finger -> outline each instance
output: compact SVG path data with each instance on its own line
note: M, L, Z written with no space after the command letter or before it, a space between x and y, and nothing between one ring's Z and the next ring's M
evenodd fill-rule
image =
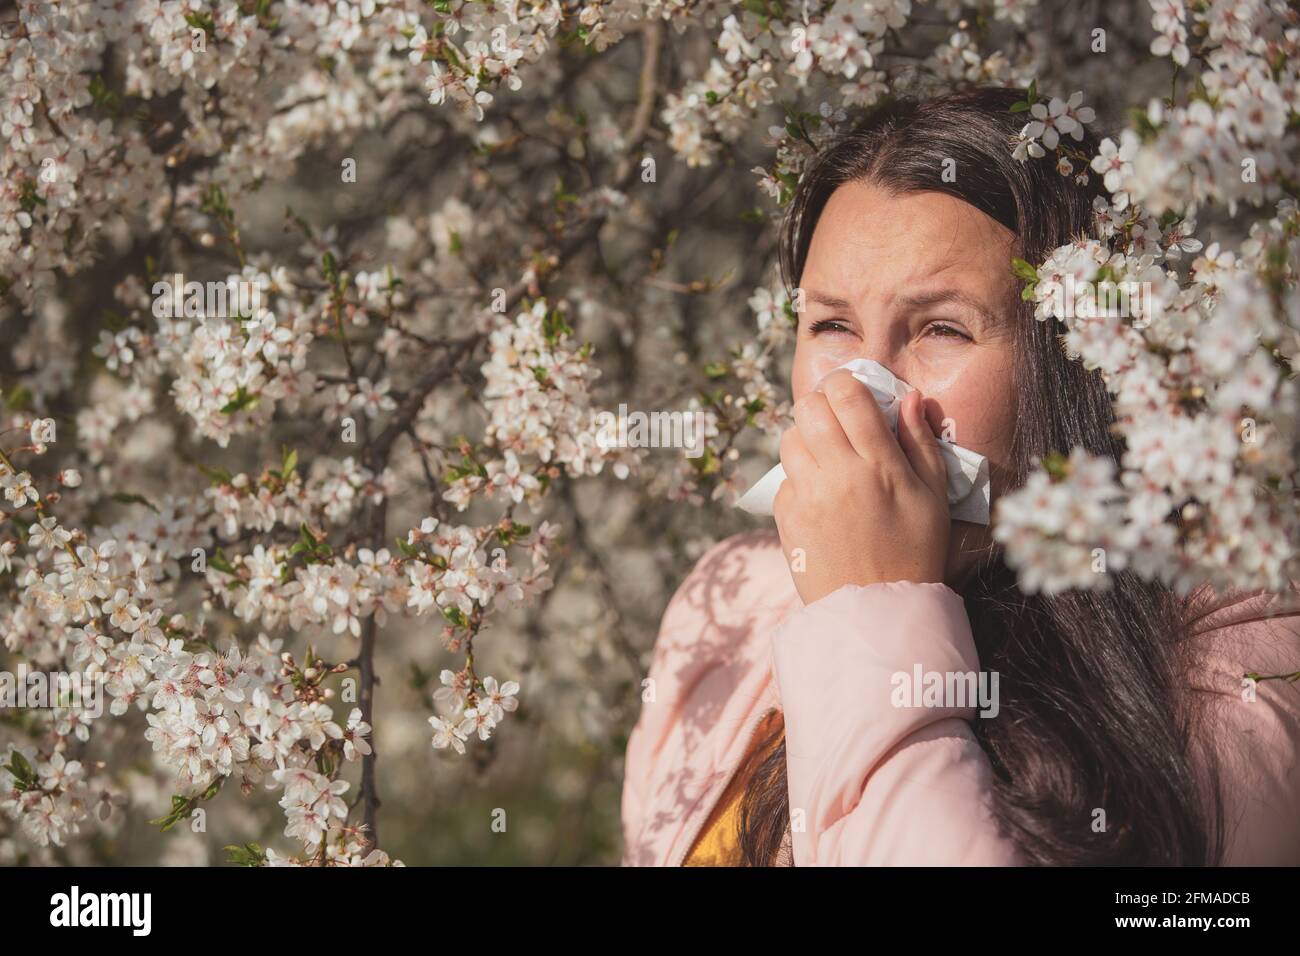
M793 417L806 447L820 467L828 466L855 454L854 448L845 433L824 392L816 390L801 398L794 406Z
M947 469L937 439L926 418L924 397L918 391L907 394L903 400L899 418L899 444L916 474L940 499L947 500Z
M778 533L782 540L783 545L787 545L783 519L785 511L793 493L791 489L791 483L788 479L780 485L773 502L773 513Z
M791 507L795 493L792 488L791 481L786 480L779 487L773 503L773 514L783 553L789 565L796 547L791 539L791 531L787 527L785 519L787 514L787 509Z
M780 444L780 459L788 481L781 484L782 489L790 481L805 481L815 475L818 469L817 462L808 449L798 427L792 427L783 432Z
M903 460L898 444L872 392L846 370L840 370L827 377L822 386L828 401L856 455L865 459L884 463L894 459L896 464L902 464Z

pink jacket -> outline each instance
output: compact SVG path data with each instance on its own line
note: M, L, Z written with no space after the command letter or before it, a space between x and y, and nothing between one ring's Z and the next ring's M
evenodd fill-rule
M990 812L991 765L971 730L976 708L893 707L890 703L891 676L921 664L924 671L979 671L979 663L962 599L945 585L905 583L847 586L805 607L798 598L774 530L734 536L711 548L680 587L663 617L637 723L628 741L622 799L624 865L679 865L738 765L763 715L774 706L784 712L790 808L802 810L804 825L792 833L795 865L1014 865L1022 862L1012 844L999 833ZM1259 594L1233 599L1198 598L1193 629L1205 666L1196 688L1217 695L1218 750L1224 782L1228 864L1300 865L1300 687L1280 681L1259 682L1254 702L1242 700L1243 673L1289 673L1300 669L1300 612L1270 613L1271 598Z

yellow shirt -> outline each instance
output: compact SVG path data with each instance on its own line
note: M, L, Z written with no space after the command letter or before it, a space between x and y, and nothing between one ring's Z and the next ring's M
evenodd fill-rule
M739 813L746 786L754 771L779 743L784 735L770 736L779 728L783 728L783 716L780 710L772 710L762 719L749 749L742 758L740 766L707 819L684 861L683 866L739 866L741 861L739 841ZM768 744L761 754L757 752L765 740Z

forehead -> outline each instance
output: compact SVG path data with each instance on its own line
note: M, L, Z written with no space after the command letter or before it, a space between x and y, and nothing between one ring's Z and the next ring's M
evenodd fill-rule
M836 294L853 301L872 294L897 291L897 286L917 286L941 279L987 297L991 304L1013 284L1009 260L1015 253L1015 235L982 211L952 196L936 192L893 193L873 184L850 182L835 189L816 224L800 285Z

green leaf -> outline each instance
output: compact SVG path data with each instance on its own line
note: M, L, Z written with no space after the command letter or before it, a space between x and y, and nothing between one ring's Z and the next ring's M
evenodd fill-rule
M337 286L338 278L337 261L332 253L327 251L322 255L322 272L327 281L333 286Z
M230 207L224 191L218 184L211 184L201 198L200 210L204 212L229 220L233 218L233 211Z
M1026 260L1013 256L1011 261L1014 274L1019 278L1025 281L1030 281L1037 282L1039 278L1037 269Z
M208 559L208 565L213 568L219 571L233 576L237 576L237 571L226 556L221 548L218 548L213 556Z
M495 533L500 543L508 546L531 530L530 526L512 521L508 528L497 528Z
M166 814L148 821L151 825L160 825L163 832L168 831L183 819L187 818L192 812L195 801L173 794L170 811Z
M5 768L13 775L20 785L20 789L28 789L36 784L36 776L30 764L20 751L14 750L12 754L11 761Z
M19 205L22 210L29 213L33 212L37 205L46 206L48 201L37 192L36 181L29 179L23 181L19 188Z
M18 411L30 410L32 395L29 389L22 385L16 385L10 392L4 401L11 410Z
M130 327L131 323L129 318L116 310L110 309L104 309L104 326L110 331L115 333L120 332Z
M102 75L96 74L91 78L88 89L93 102L96 106L115 113L119 112L120 104L118 96L107 85Z
M193 28L203 30L206 34L215 35L215 23L210 13L203 11L190 11L183 14L185 21Z
M224 484L230 483L233 479L233 475L227 469L210 467L202 464L197 464L198 469L210 479L213 485Z
M1159 128L1154 124L1145 110L1136 107L1129 110L1130 122L1142 142L1148 142L1156 137Z
M304 521L300 525L300 539L311 551L316 548L318 541L312 533Z
M418 662L410 661L409 665L411 673L409 680L409 684L413 690L422 691L427 686L433 676L433 672L423 670L420 666Z
M701 477L716 473L721 470L721 462L712 448L706 446L702 455L687 459Z
M224 414L232 414L246 408L255 408L260 402L260 398L247 392L245 387L241 385L237 389L235 397L224 405L220 410Z
M243 845L228 845L223 848L229 855L228 862L239 866L252 867L262 866L266 860L265 852L257 843L247 843Z
M1043 457L1041 465L1054 482L1064 480L1069 474L1068 456L1054 451Z
M568 324L562 312L557 309L549 309L546 314L543 321L543 330L547 343L553 346L562 338L572 334L573 330Z

